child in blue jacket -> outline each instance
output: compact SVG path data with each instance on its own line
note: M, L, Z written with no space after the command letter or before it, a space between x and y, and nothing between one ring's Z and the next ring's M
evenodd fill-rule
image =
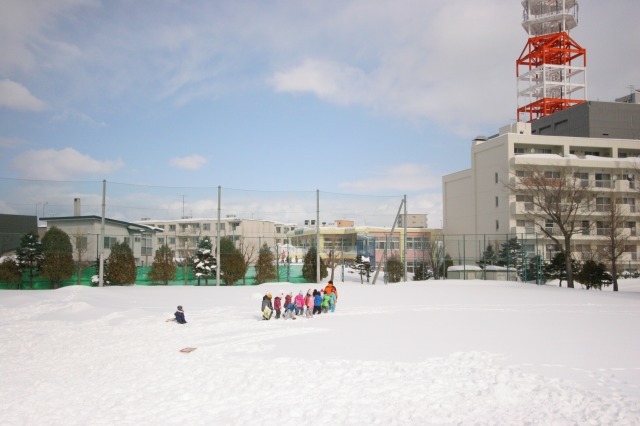
M321 306L323 297L320 291L314 290L314 303L313 314L320 314L321 312Z

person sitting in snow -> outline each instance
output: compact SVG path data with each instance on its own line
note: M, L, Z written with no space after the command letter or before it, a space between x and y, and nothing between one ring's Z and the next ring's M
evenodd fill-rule
M177 310L174 315L175 315L176 322L180 324L185 324L187 323L185 317L184 311L182 306L178 306L177 309Z

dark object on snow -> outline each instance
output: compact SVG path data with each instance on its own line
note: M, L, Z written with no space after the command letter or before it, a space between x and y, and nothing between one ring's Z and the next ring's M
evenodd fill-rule
M185 317L182 306L178 306L177 309L178 309L175 313L175 317L177 322L180 324L185 324L187 323L185 319Z

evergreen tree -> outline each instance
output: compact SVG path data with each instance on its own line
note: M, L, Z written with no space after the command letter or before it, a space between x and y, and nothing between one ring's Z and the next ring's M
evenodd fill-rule
M420 281L427 280L433 277L433 273L428 264L426 263L420 263L416 265L414 272L413 280L416 281Z
M567 279L566 265L565 256L563 252L557 252L554 256L551 261L543 265L543 274L547 280L559 280L559 286L562 287L562 281ZM572 270L577 273L579 269L579 266L575 260L571 258Z
M16 253L17 263L21 271L29 271L29 280L30 288L33 288L33 278L39 274L42 261L44 259L42 247L37 234L31 232L22 236L20 246L17 248Z
M73 250L69 235L57 227L53 226L43 235L42 244L44 258L41 267L41 275L50 281L54 289L59 288L62 280L69 279L75 271L75 267L72 254Z
M221 279L225 285L231 285L240 280L241 280L246 273L247 269L242 253L235 247L233 239L226 237L220 239L220 254L221 260L220 271Z
M111 248L110 254L105 263L105 272L106 280L111 284L117 285L134 284L137 277L137 271L133 254L131 248L124 242L116 242Z
M607 272L606 267L603 263L594 261L590 259L584 262L581 269L575 276L578 281L588 289L595 288L601 290L603 285L606 286L611 285L612 282L611 275Z
M275 280L277 275L274 263L275 262L275 258L273 253L266 243L264 243L259 252L257 263L255 265L256 274L255 279L256 284L260 284Z
M386 262L385 269L385 275L387 282L394 283L399 282L403 279L404 273L404 266L402 261L399 256L394 254L389 257Z
M440 266L440 277L444 277L447 278L448 276L448 268L453 265L453 261L451 257L448 253L446 253L444 258L444 262L445 263Z
M216 259L213 254L212 243L210 237L206 236L199 241L196 252L192 259L192 262L195 275L197 278L197 285L199 285L202 277L205 281L205 285L208 285L208 278L214 276L216 272Z
M522 267L522 248L516 236L512 238L509 239L502 244L498 255L497 265L507 267L509 271L506 273L510 276L512 270L515 270L516 274L519 275Z
M523 281L529 282L534 281L537 283L545 283L546 279L543 273L542 267L538 267L542 265L542 261L541 257L537 255L530 258L525 267L522 269L520 277Z
M498 260L497 255L494 250L493 246L490 243L485 249L480 259L477 263L477 265L483 268L487 265L496 265Z
M0 264L0 281L16 287L21 283L22 274L17 263L14 259L10 258L5 258Z
M304 279L309 282L315 283L317 279L317 250L315 246L311 246L303 258L303 266L302 271ZM320 256L320 281L328 276L328 272L324 260Z
M500 250L498 254L497 265L512 268L518 269L520 267L522 254L520 242L519 244L517 237L513 237L502 244Z
M174 259L174 254L168 245L164 244L156 250L153 263L149 272L148 275L152 282L160 282L167 286L169 281L176 279L177 266Z

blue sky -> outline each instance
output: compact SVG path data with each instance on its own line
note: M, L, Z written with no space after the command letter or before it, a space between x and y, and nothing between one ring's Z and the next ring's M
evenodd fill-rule
M428 213L432 227L442 225L441 176L469 167L469 141L478 134L494 134L500 126L514 121L516 104L515 63L528 38L521 26L522 8L519 0L378 1L372 0L316 1L196 1L0 0L0 178L66 181L102 181L177 187L217 187L283 192L277 198L287 198L288 191L320 191L362 195L375 206L379 196L408 197L409 213ZM580 1L580 22L571 36L588 51L588 98L609 101L629 93L629 84L640 88L639 5L638 0L595 1ZM26 214L46 203L49 214L69 214L71 196L82 191L41 189L10 191L16 180L0 179L0 212ZM197 215L210 214L213 205L197 210L198 195L186 199ZM142 214L109 208L111 216L134 220ZM356 208L339 213L356 218ZM170 191L173 205L181 191ZM391 202L387 211L395 213L398 203ZM237 205L234 211L248 212Z

